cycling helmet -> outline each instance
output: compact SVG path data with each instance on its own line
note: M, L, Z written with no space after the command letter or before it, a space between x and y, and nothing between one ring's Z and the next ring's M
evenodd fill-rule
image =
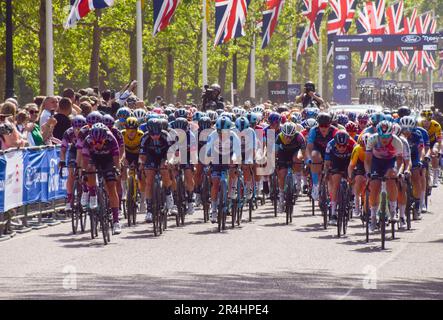
M83 115L76 115L72 120L72 127L75 129L79 129L86 125L87 124L86 119Z
M163 114L163 109L158 107L155 108L151 111L158 114Z
M420 111L420 116L426 120L428 120L428 121L432 119L433 112L431 110L427 109Z
M147 130L148 134L153 135L160 135L162 131L161 126L161 124L158 118L151 118L147 123Z
M401 127L401 129L410 131L411 130L417 127L417 122L415 118L411 116L403 116L399 121L399 123Z
M281 115L275 112L273 112L269 114L268 119L268 123L270 124L274 124L272 123L279 122L280 124L281 120Z
M222 109L217 109L216 112L219 116L224 112L226 112Z
M86 118L86 121L89 126L93 126L94 124L99 123L101 122L103 117L100 112L96 111L92 111L94 112L89 113Z
M181 108L176 110L174 115L175 115L176 118L186 118L187 120L189 113L189 111L184 108Z
M225 116L221 116L223 117L218 118L216 122L216 129L219 130L227 129L231 129L232 125L232 121L227 117Z
M366 122L366 124L369 120L369 115L366 113L361 113L357 115L357 122Z
M133 115L139 122L139 124L143 123L145 120L147 113L144 109L136 109L133 111ZM158 114L157 113L153 113L156 114L158 117Z
M198 122L199 130L203 130L211 128L212 124L212 122L210 118L206 116L205 116L201 118L200 118Z
M246 116L247 111L243 108L239 108L238 113L239 116Z
M327 113L320 113L317 118L317 121L319 125L330 125L332 121L331 116Z
M411 115L411 111L409 107L407 106L404 106L400 107L397 111L398 117L401 118L406 117L404 116L409 116Z
M336 135L334 136L334 140L336 144L341 145L346 145L349 141L350 137L348 133L345 131L341 131L343 130L339 131L338 131Z
M301 114L298 112L294 112L291 114L291 118L290 118L292 122L298 124L296 123L301 123Z
M392 136L393 132L393 127L391 122L387 121L382 121L378 123L377 127L377 131L378 135L382 138L388 138Z
M168 107L166 109L165 107L164 114L165 114L169 116L169 115L174 113L175 112L174 108Z
M97 123L92 126L90 133L91 138L96 142L100 142L106 139L108 132L109 129L102 123Z
M198 122L199 120L200 119L205 116L205 113L200 111L196 111L193 115L192 117L192 121L194 121Z
M162 118L158 119L159 122L162 130L168 130L169 124L168 120L164 118Z
M252 109L252 112L259 113L263 113L264 111L264 107L260 105L257 106Z
M132 112L131 111L128 107L121 107L123 108L119 108L116 113L116 118L118 119L125 120L129 117L130 117Z
M240 108L238 107L234 107L232 108L232 112L233 112L235 116L239 116L240 110Z
M259 117L257 113L253 112L248 112L246 116L251 126L252 125L256 125L259 121Z
M387 115L391 115L392 113L393 112L389 109L386 108L382 110L383 114Z
M355 122L356 120L357 115L356 114L355 112L348 112L348 115L349 121Z
M351 121L349 121L345 126L346 131L349 133L354 133L358 132L358 125L355 123Z
M248 128L249 128L250 125L248 119L246 117L242 116L235 121L235 125L236 127L240 132Z
M187 119L185 118L180 117L175 120L175 121L171 123L171 128L176 129L180 129L186 131L189 129L189 123Z
M228 117L232 122L234 118L234 117L232 113L228 112L224 112L219 116L223 116Z
M151 112L148 113L147 112L145 118L146 122L150 120L150 119L159 118L159 115L155 113Z
M392 130L394 135L399 136L401 132L401 130L402 130L400 125L397 123L392 123Z
M132 106L135 105L138 100L137 97L133 96L130 96L126 101L128 106Z
M373 115L371 114L378 112L376 110L372 108L368 108L366 111L366 113L369 115Z
M337 117L337 122L341 125L345 126L349 121L349 119L347 115L343 114L339 114Z
M306 129L310 130L312 128L318 126L318 124L317 120L313 119L307 119L302 122L302 126Z
M305 117L307 119L313 118L315 119L318 115L318 113L316 109L312 108L306 108Z
M212 110L208 110L207 112L207 116L211 119L211 121L215 123L215 120L216 122L218 116L217 112L216 112Z
M167 119L169 123L170 123L176 120L176 118L174 114L172 112L170 115L169 113L168 119Z
M281 131L282 132L284 136L291 137L295 136L296 132L297 132L296 127L296 125L292 122L287 122L282 126Z
M219 84L215 83L211 85L211 89L218 91L220 94L221 92L221 88Z
M106 125L108 128L112 128L114 125L115 121L113 117L111 115L107 114L105 115L104 115L102 119L102 123Z
M130 117L126 119L125 128L128 129L138 129L139 125L137 118L133 117Z
M385 115L383 113L379 112L372 113L370 118L373 126L377 126L381 121L385 120Z

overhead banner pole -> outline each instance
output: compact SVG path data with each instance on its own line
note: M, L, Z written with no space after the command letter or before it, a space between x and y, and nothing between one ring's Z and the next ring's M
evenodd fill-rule
M142 100L144 99L143 82L143 62L142 39L142 0L137 0L136 5L136 57L137 55L136 63L137 73L136 71L137 83L137 94L138 98Z
M292 77L293 59L293 36L292 25L290 25L289 32L289 50L288 69L288 84L291 84L292 82Z
M256 36L254 32L253 39L250 61L251 66L250 75L250 97L255 99L256 95L255 78L255 61L256 41Z

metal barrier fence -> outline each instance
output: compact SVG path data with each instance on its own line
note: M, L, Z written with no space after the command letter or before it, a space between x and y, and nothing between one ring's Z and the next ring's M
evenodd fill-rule
M42 146L42 147L16 148L0 151L0 241L9 239L17 233L22 233L51 226L70 221L69 217L64 211L66 191L66 173L60 175L58 169L60 146Z

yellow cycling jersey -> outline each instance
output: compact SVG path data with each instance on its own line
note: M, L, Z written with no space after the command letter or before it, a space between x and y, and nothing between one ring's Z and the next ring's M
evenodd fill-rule
M144 135L143 131L139 130L137 130L137 131L134 138L130 139L127 131L126 129L122 131L123 139L125 147L125 151L130 153L137 154L139 153L142 136Z
M442 138L441 128L440 124L436 121L435 120L431 120L428 128L425 128L423 125L423 121L420 122L419 125L420 126L427 130L429 137L430 143L432 144L436 142L440 142Z

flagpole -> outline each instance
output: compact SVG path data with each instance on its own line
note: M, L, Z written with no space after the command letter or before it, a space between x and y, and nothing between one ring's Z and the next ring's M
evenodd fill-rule
M46 8L46 67L46 79L47 85L46 96L50 96L54 95L54 76L53 53L53 21L52 4L52 0L46 0L45 4Z
M292 77L293 59L293 38L292 40L293 34L292 25L290 25L289 34L289 51L288 70L288 84L292 84Z
M254 32L253 39L251 54L251 62L250 60L251 65L250 76L250 97L254 99L255 99L256 95L255 81L255 60L256 40L256 35Z
M319 65L318 82L318 92L321 96L323 92L323 46L321 36L321 28L319 28L319 44L318 48L319 52L319 58L318 56L319 61Z
M143 85L143 62L142 39L142 0L137 0L136 5L136 57L137 55L136 63L137 73L136 71L137 83L137 95L139 99L143 100L144 96Z
M206 13L207 7L207 1L209 0L203 0L202 12L203 16L202 25L202 86L208 84L207 62L207 23L206 19L207 11Z

